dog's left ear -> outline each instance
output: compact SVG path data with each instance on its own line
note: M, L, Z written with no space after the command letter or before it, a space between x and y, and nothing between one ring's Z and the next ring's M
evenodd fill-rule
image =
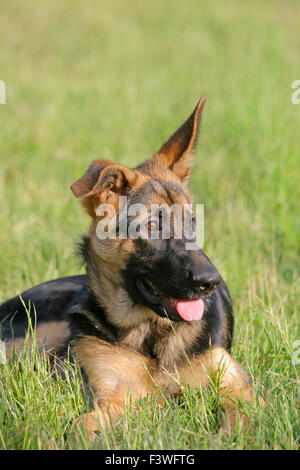
M192 170L193 156L193 152L196 146L200 125L202 111L205 103L205 97L202 97L191 115L179 129L172 135L168 141L163 144L158 153L155 154L152 158L153 161L157 161L171 170L181 179L183 183L187 183L189 179Z

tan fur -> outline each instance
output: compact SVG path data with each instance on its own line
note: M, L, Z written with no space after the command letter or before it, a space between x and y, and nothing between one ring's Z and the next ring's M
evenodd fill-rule
M135 328L130 329L127 335L125 335L125 336L120 343L120 345L133 350L140 351L144 340L147 335L151 334L151 321L147 321L142 323Z
M94 215L88 234L90 242L92 264L87 266L90 285L99 303L106 311L111 322L116 326L122 328L129 328L140 324L148 320L154 320L158 317L153 311L141 305L134 305L127 292L123 287L123 280L120 272L121 268L125 264L127 259L133 251L134 247L132 239L128 238L124 240L108 238L104 240L100 240L97 236L97 224L99 219ZM150 214L151 204L166 204L168 201L159 195L159 186L157 193L154 191L151 199L145 204ZM183 207L187 202L183 196L175 191L171 192L174 203ZM135 187L135 191L141 190L144 183L142 179L138 178L139 185ZM164 170L172 176L167 176L171 180L177 183L178 178L172 174L169 170ZM185 189L185 193L191 202L191 197L189 192ZM154 180L151 184L160 186Z
M190 117L182 126L168 141L163 144L158 153L154 155L152 160L156 163L157 161L160 166L164 166L172 170L172 173L178 177L184 185L188 182L192 169L193 148L195 146L200 125L201 117L205 102L205 98L203 96L199 101L194 111ZM152 170L154 169L154 165L152 165Z
M69 323L64 321L57 322L55 321L51 321L49 322L43 323L37 326L35 330L35 339L37 348L42 348L49 354L55 354L61 347L65 345L70 335ZM11 356L12 349L19 354L23 352L25 344L24 338L20 339L16 339L5 342L6 350L6 356L8 360ZM28 343L30 347L32 345L32 341L31 334L29 334Z
M156 316L156 318L144 322L129 331L127 335L120 341L119 345L137 351L141 351L141 347L146 337L154 344L154 351L157 363L161 367L170 371L175 370L177 364L184 360L188 347L191 347L196 340L201 334L201 326L197 323L193 323L187 324L183 323L173 324L167 318L163 318Z
M100 219L96 212L98 204L109 202L118 210L118 196L125 194L131 196L143 194L143 188L151 181L153 191L144 191L149 199L140 201L150 209L151 204L167 205L178 204L182 206L193 201L186 185L192 170L192 154L195 146L205 99L202 98L190 117L160 149L152 158L136 168L132 169L101 160L94 162L87 172L72 188L75 196L80 198L93 220L88 235L88 260L87 265L90 287L99 304L103 307L110 323L119 329L123 333L118 343L110 344L95 337L80 337L75 340L74 347L96 396L96 409L79 420L86 432L92 434L102 426L108 426L123 413L126 402L130 399L134 400L155 393L159 399L161 392L173 395L181 394L183 386L189 385L194 388L207 387L215 377L219 377L220 391L224 396L230 425L234 425L236 410L234 401L243 397L247 400L253 399L247 375L239 364L222 347L215 347L195 356L187 355L197 340L201 340L202 330L201 322L177 323L161 317L146 307L133 303L125 288L121 272L134 249L134 245L130 237L126 240L114 239L100 240L97 236L97 224ZM161 181L169 183L167 191Z
M154 319L156 316L154 312L141 305L134 305L123 285L123 280L120 273L120 268L129 254L132 247L132 242L130 239L124 240L102 240L100 242L95 233L95 226L92 224L90 231L90 236L92 255L94 261L93 266L88 266L88 271L90 286L100 305L104 307L111 322L116 326L122 328L129 328L137 325L149 319Z
M96 397L96 411L81 418L79 424L83 425L87 434L99 430L99 426L108 426L123 413L126 403L131 402L134 406L134 400L155 393L158 399L166 394L175 396L182 392L182 388L188 385L193 388L206 387L210 384L210 380L219 375L220 393L224 395L230 425L235 425L236 411L235 401L239 399L251 401L253 396L247 375L240 365L223 348L217 347L191 358L175 369L170 371L166 368L159 366L156 361L126 347L107 343L94 337L83 337L75 341L75 350L85 370Z
M158 336L155 346L155 350L160 366L165 368L170 371L174 370L177 364L181 362L181 358L185 358L187 348L192 346L195 341L201 334L201 325L197 322L193 322L188 324L184 323L173 324L169 320L161 318L158 322L156 333Z

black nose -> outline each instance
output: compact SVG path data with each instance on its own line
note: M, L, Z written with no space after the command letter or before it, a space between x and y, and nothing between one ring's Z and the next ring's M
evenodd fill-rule
M204 294L208 294L214 290L220 282L221 278L217 270L213 266L210 270L200 269L193 269L191 272L191 280L194 287L198 287Z

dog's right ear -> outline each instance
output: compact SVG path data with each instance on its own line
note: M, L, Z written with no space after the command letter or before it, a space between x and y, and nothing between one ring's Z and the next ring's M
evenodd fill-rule
M141 176L134 170L107 160L95 160L84 175L71 186L71 189L74 195L81 200L83 206L84 206L91 217L95 217L96 211L98 207L101 203L109 203L114 205L117 211L119 208L119 195L125 195Z
M106 167L110 165L114 165L114 162L107 160L99 160L94 161L90 166L84 175L74 183L72 184L71 189L73 193L76 197L81 199L86 197L92 190L96 184L99 178L101 173L104 169Z

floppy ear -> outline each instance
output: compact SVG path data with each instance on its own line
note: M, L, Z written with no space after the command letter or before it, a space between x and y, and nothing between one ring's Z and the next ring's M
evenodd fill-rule
M185 183L187 183L191 173L192 169L193 152L197 142L202 112L205 102L205 97L202 97L199 101L195 109L192 114L178 130L172 135L168 141L163 144L158 153L153 156L152 160L159 162L171 170Z
M118 209L118 195L123 195L135 184L138 177L136 172L122 165L119 165L107 160L95 160L84 175L71 186L71 190L76 197L81 199L83 205L91 216L95 216L96 211L99 204L107 202L114 204Z
M98 180L100 175L104 168L110 165L115 164L111 161L107 160L95 160L90 166L84 175L74 183L72 184L71 189L76 198L82 198L86 197L89 192L93 189Z

